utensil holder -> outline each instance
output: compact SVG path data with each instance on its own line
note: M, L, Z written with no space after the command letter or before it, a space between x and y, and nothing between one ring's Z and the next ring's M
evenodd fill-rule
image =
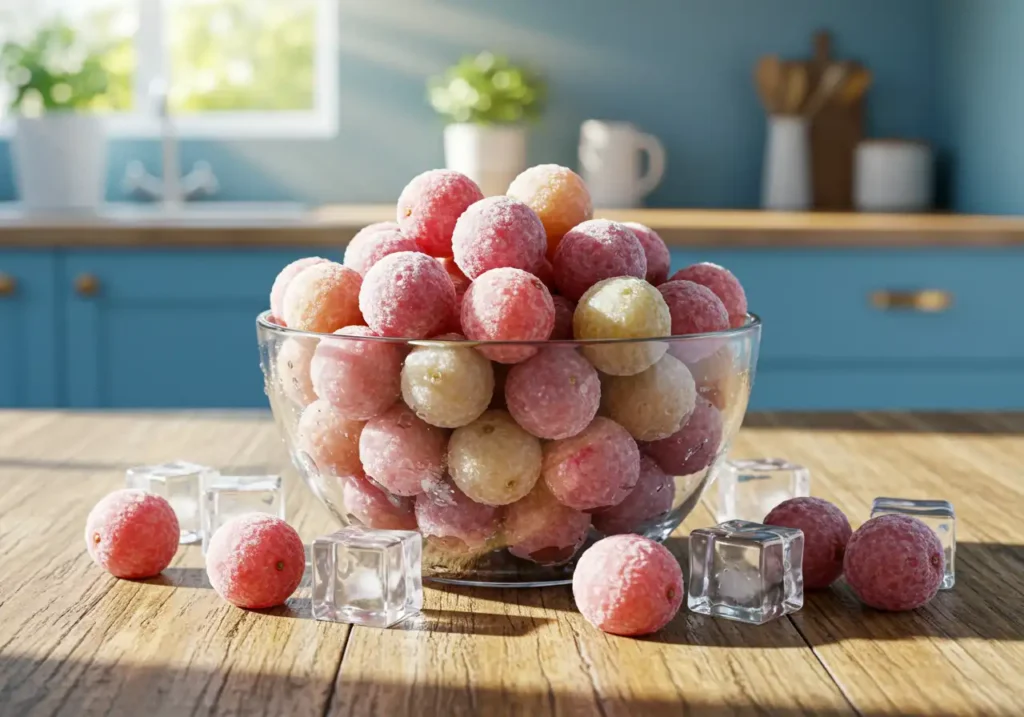
M810 209L812 204L809 123L804 117L773 115L768 117L768 126L763 173L762 207L767 210L790 211L801 211Z

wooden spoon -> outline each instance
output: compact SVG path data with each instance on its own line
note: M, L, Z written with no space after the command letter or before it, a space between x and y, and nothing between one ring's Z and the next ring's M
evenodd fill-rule
M779 98L783 80L783 71L782 64L778 56L770 55L760 59L757 65L755 73L755 80L758 91L766 110L770 113L778 112Z
M834 98L846 79L849 69L846 63L833 63L826 67L817 86L812 93L804 113L809 118L813 118Z
M864 96L871 86L873 81L872 74L863 68L857 67L848 76L839 94L839 99L842 104L848 106L855 104L860 99Z
M787 66L785 86L785 100L783 109L784 113L792 115L799 115L806 100L809 82L809 75L806 65L794 63Z

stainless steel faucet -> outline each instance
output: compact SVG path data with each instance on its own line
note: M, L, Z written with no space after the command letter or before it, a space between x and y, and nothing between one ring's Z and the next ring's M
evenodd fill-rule
M123 185L125 192L143 195L161 202L166 207L178 208L186 201L195 197L215 194L219 189L219 183L208 162L202 161L196 162L188 174L181 177L178 139L169 107L167 82L155 79L149 86L149 94L159 118L162 149L162 178L150 174L141 161L136 160L129 163L126 169Z

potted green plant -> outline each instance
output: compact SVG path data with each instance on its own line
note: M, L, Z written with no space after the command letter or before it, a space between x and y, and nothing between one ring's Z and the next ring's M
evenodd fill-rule
M103 200L106 175L106 140L102 120L91 112L109 90L110 76L104 65L103 51L87 46L77 31L60 19L41 27L28 42L9 41L0 48L0 73L9 91L9 109L15 120L12 154L19 193L26 210L94 211Z
M484 52L477 55L464 57L441 76L431 79L429 83L429 99L435 110L449 121L444 134L446 167L462 172L477 182L486 196L504 194L512 180L526 167L527 122L540 116L546 89L540 79L524 68L511 64L507 58Z

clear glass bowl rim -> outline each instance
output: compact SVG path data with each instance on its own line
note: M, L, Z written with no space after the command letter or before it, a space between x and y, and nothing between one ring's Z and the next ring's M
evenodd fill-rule
M564 346L568 347L594 345L635 344L670 341L674 343L695 343L715 339L740 339L756 336L761 331L762 319L756 314L748 312L744 326L720 331L662 337L571 340L503 341L484 340L486 341L440 339L416 339L384 337L349 336L341 334L328 334L306 331L284 327L270 321L271 310L265 310L257 316L257 327L286 336L306 337L318 339L329 338L378 342L417 346L461 346L465 347L490 346Z

